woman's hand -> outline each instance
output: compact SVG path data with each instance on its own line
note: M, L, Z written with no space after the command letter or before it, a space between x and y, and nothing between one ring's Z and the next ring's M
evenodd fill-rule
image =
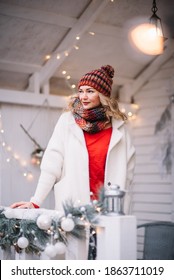
M19 208L24 209L25 208L29 209L30 208L34 208L34 204L33 206L32 202L28 202L22 201L21 202L17 202L12 204L12 205L9 206L12 208Z

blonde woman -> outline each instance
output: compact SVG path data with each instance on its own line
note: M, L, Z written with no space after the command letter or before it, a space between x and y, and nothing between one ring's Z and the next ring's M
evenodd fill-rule
M71 98L67 111L62 114L57 123L42 160L41 167L41 172L37 187L34 195L29 202L20 202L14 203L11 207L27 208L40 207L47 196L53 187L55 192L55 209L62 210L62 203L69 199L76 203L77 201L83 205L89 203L91 199L97 199L99 190L103 186L107 186L108 182L118 185L122 189L129 189L132 183L134 166L135 150L125 124L126 117L119 109L117 101L111 98L111 93L114 73L114 69L109 64L98 69L90 71L81 78L78 84L78 93ZM129 207L128 201L125 204L125 213Z

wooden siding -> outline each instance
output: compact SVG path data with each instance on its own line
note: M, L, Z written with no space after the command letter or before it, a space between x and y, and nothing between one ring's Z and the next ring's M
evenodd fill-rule
M160 134L155 135L155 126L161 115L170 101L169 97L174 93L174 84L173 80L174 76L174 59L172 59L161 68L158 72L141 90L135 97L135 101L140 107L137 117L137 119L131 122L134 141L136 149L136 164L133 188L132 210L132 214L137 217L137 224L141 224L154 221L173 221L174 197L173 166L171 174L166 174L161 164L160 145L162 143L164 135ZM141 258L143 247L143 231L138 236L138 258ZM173 123L170 128L172 131ZM174 104L172 109L174 111Z
M16 201L28 200L33 194L35 190L40 172L39 166L31 164L31 153L35 150L36 146L34 144L24 132L20 126L21 123L34 139L44 148L45 148L52 133L56 122L61 112L61 110L45 107L26 106L7 104L1 104L0 110L1 114L1 125L4 131L5 132L0 134L0 148L1 158L0 162L1 166L0 171L0 205L7 206ZM52 192L42 207L54 208L53 194ZM28 180L24 175L24 171L32 174L33 178ZM19 159L15 159L15 154L19 156ZM5 142L5 146L3 146L3 142ZM10 162L6 161L10 158Z

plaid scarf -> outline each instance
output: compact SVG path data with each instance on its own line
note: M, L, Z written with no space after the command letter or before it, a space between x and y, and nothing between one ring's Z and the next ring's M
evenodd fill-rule
M84 109L80 102L79 98L76 98L73 104L73 115L77 124L79 125L81 129L91 134L96 133L104 129L106 125L107 118L106 116L105 109L101 106L95 108L89 109Z

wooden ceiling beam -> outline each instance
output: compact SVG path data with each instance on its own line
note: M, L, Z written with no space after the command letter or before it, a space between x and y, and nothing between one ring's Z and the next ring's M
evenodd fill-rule
M7 103L20 105L35 106L48 106L54 108L65 108L67 101L67 97L63 96L59 96L42 94L36 94L32 92L27 92L3 89L0 89L0 103Z
M42 68L40 67L42 66L33 64L17 62L5 60L2 60L1 58L0 63L0 70L5 71L15 72L20 73L31 74L35 72L37 72Z
M24 20L28 20L41 23L55 25L59 27L61 26L64 27L71 28L77 23L78 19L72 17L46 11L29 8L24 7L20 6L1 3L0 4L0 10L2 15L8 16L11 18L16 17L14 18L19 18ZM122 28L110 25L94 22L91 27L91 31L101 34L112 36L116 36L123 37L123 32Z
M80 37L86 32L96 19L97 17L106 6L108 4L108 0L94 0L96 1L91 1L81 16L59 45L52 56L42 68L39 72L40 78L40 86L41 86L50 79L58 68L63 62L66 58L66 55L61 55L60 59L57 59L57 55L58 53L62 53L67 50L69 54L74 47L74 45L78 43L77 42L76 37L79 36Z

